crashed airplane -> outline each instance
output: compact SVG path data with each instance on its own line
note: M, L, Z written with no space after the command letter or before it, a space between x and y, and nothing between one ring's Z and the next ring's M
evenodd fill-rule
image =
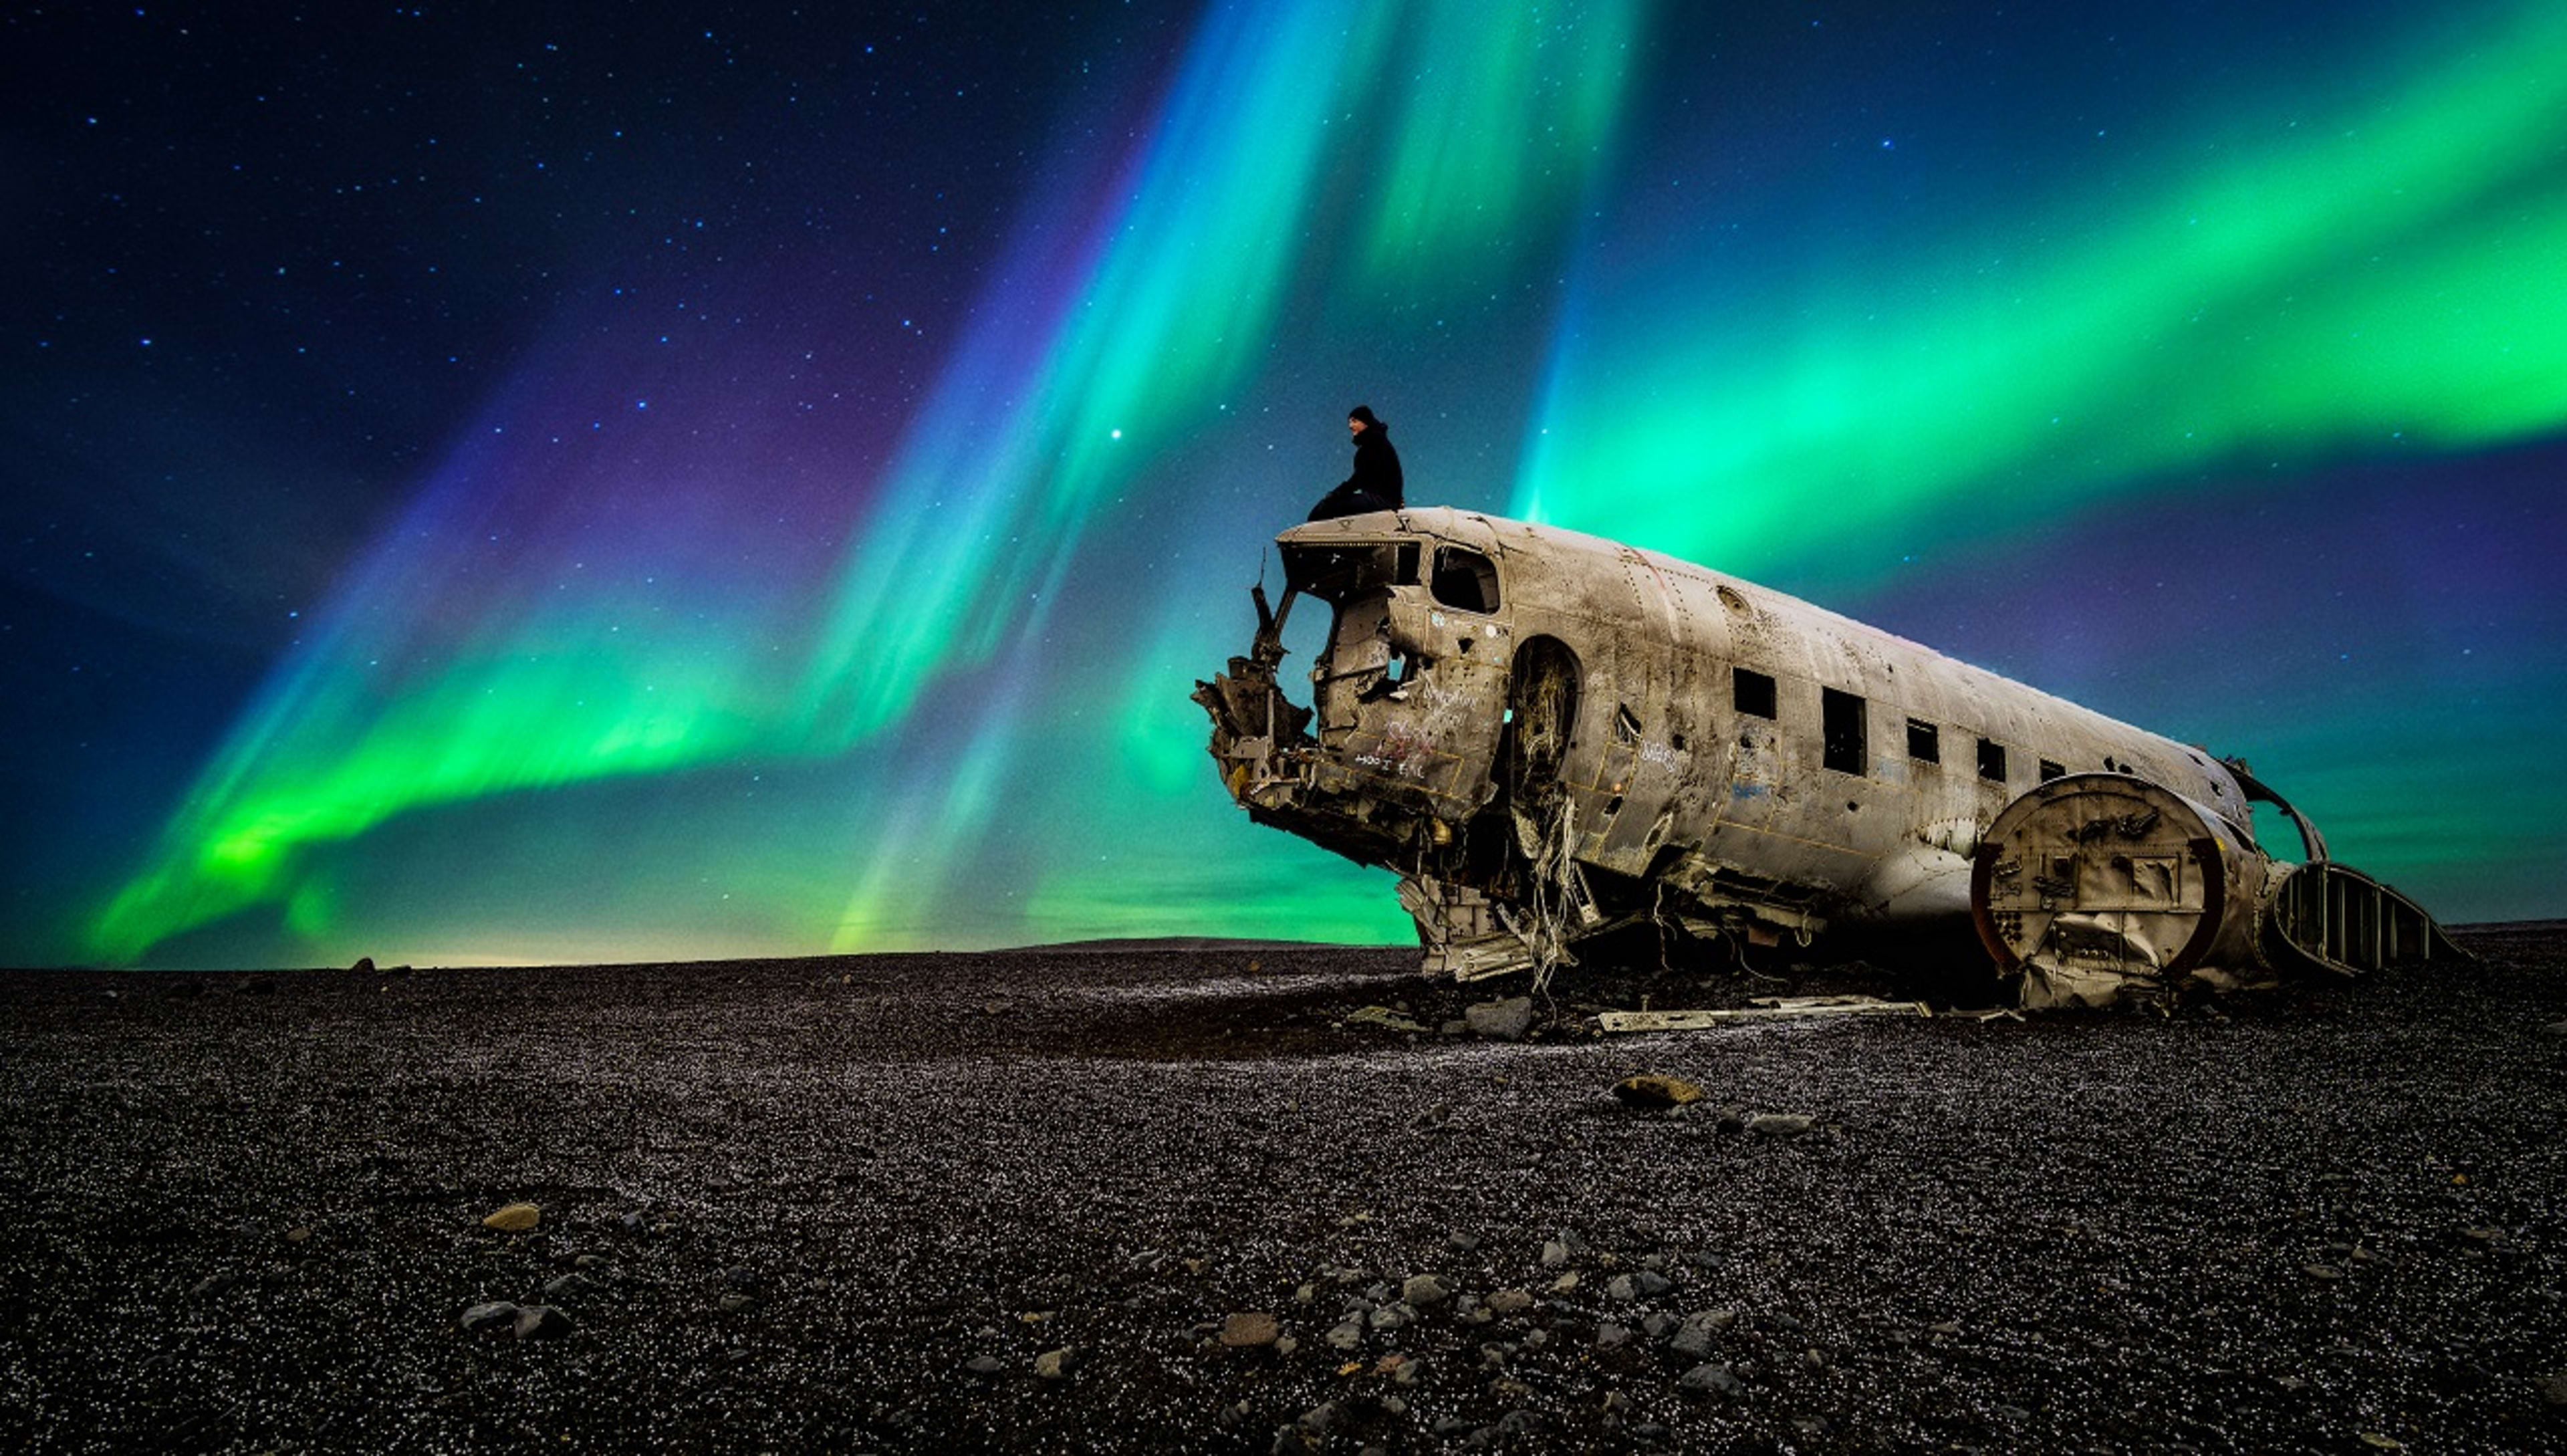
M2270 984L2287 971L2353 975L2399 962L2462 956L2426 912L2386 885L2332 860L2315 828L2246 769L1782 594L1655 553L1560 529L1445 508L1417 508L1309 522L1278 536L1285 587L1280 605L1253 588L1259 623L1250 651L1197 690L1225 787L1253 819L1399 876L1398 897L1417 922L1427 972L1468 980L1530 970L1541 985L1599 936L1652 927L1665 944L1747 948L1828 937L1919 963L1960 953L2016 984L2025 1007L2099 1005L2182 989ZM1289 701L1281 676L1285 618L1304 596L1334 613L1306 707ZM2256 842L2250 802L2269 802L2297 827L2303 859L2277 859Z

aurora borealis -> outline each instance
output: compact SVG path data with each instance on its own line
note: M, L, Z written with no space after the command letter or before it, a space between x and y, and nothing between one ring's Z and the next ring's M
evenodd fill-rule
M1392 423L1415 499L1531 516L1659 548L1772 584L2151 728L2246 756L2325 828L2337 853L2457 922L2566 914L2567 788L2539 776L2567 694L2567 14L2554 5L1945 8L1276 3L994 16L975 6L759 14L427 7L333 20L244 19L217 7L24 12L8 19L9 327L6 652L11 814L1 963L188 965L646 960L1187 934L1403 940L1387 879L1246 822L1217 787L1188 688L1245 645L1263 542L1344 472L1343 411L1363 401Z

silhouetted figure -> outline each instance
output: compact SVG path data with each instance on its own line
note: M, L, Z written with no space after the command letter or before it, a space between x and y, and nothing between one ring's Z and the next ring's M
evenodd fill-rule
M1306 519L1317 520L1399 508L1404 505L1402 468L1396 451L1387 437L1387 428L1366 405L1350 410L1347 422L1354 449L1353 472L1314 506Z

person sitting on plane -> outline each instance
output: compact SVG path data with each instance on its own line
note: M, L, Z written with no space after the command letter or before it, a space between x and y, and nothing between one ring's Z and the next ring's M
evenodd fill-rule
M1347 422L1354 450L1352 474L1322 497L1306 518L1318 520L1403 507L1403 471L1396 451L1387 437L1387 428L1367 406L1358 406L1349 412Z

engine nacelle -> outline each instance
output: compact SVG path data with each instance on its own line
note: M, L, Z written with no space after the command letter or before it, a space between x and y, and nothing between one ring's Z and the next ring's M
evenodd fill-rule
M2208 806L2135 776L2093 772L2066 775L2040 784L2006 805L1983 837L1973 867L1970 904L1980 938L2003 974L2022 974L2024 1006L2104 1006L2134 990L2171 986L2204 967L2222 984L2235 984L2262 969L2256 933L2260 909L2276 871L2273 863L2238 827Z

